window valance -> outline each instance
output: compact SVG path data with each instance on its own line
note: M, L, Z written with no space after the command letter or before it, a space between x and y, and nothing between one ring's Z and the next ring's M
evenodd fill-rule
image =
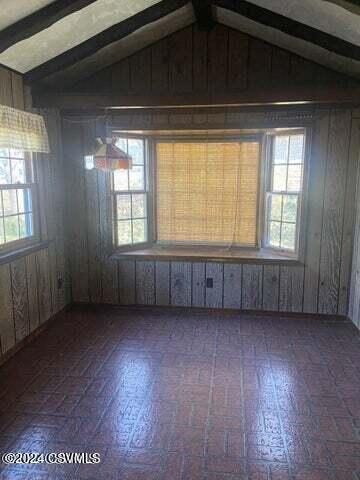
M0 105L0 148L10 148L24 151L45 153L49 153L49 147L48 136L43 116L23 111L6 106Z

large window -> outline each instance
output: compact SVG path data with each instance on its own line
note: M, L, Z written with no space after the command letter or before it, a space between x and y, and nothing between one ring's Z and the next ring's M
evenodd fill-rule
M163 245L204 245L208 246L264 248L298 255L303 198L305 137L305 129L262 131L246 136L231 137L185 138L171 139L167 137L159 139L119 138L117 144L133 157L133 167L129 170L120 170L113 173L114 217L116 245L120 247L155 243Z
M118 246L140 244L146 242L148 238L147 189L146 158L145 142L143 139L119 137L116 144L123 150L130 154L132 158L132 168L128 170L118 170L113 173L113 182L115 221L115 237Z
M37 219L35 212L35 206L36 200L34 178L32 163L30 156L21 151L9 149L0 149L0 252L12 249L18 246L24 245L35 240L38 236Z

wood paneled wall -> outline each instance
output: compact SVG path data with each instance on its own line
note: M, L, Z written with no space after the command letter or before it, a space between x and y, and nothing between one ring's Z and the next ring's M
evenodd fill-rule
M4 259L0 259L0 358L24 339L53 315L66 306L70 300L70 283L67 262L64 222L64 182L61 139L61 125L59 112L55 110L44 110L38 113L43 114L46 122L49 135L51 153L47 155L33 155L37 173L40 209L41 237L42 241L48 242L46 247L17 257L7 263ZM31 109L31 96L28 90L24 88L21 76L4 68L0 67L0 104L11 106L20 109Z
M359 118L353 118L352 110L335 108L309 112L313 117L312 142L309 163L309 184L307 203L305 236L306 240L305 261L300 265L292 266L277 264L240 264L183 262L112 260L108 258L110 242L109 193L106 187L106 174L97 170L86 171L83 162L85 132L79 123L64 123L67 173L70 184L69 206L71 253L70 259L73 297L74 301L131 304L177 305L222 308L234 308L347 315L353 238L355 187L359 144ZM127 113L112 120L123 127L158 124L160 116L163 129L175 124L188 128L202 120L204 129L214 125L226 128L235 124L239 127L259 122L281 126L287 125L286 112L268 113L235 113L229 110L211 113L133 114ZM206 288L205 278L213 277L213 289ZM292 118L301 118L307 114L293 112Z
M355 84L355 80L307 60L299 56L228 27L218 24L209 32L202 31L194 24L171 35L123 60L108 67L68 88L69 91L93 92L112 92L122 95L143 95L147 94L160 95L214 92L230 92L278 88L309 85L313 87L320 85L338 85Z

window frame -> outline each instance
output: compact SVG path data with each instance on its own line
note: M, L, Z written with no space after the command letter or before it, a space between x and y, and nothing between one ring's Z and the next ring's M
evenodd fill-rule
M143 141L144 155L144 190L115 190L114 183L114 172L110 172L111 211L113 248L117 251L130 251L145 248L153 244L152 235L153 230L151 225L152 223L152 205L150 205L150 185L149 164L150 160L149 149L149 140L145 135L127 134L121 134L121 132L113 131L112 135L117 138L136 139ZM147 241L142 242L118 245L118 229L117 227L119 220L117 216L117 195L132 195L134 194L145 194L146 198L146 221Z
M270 255L279 255L285 260L303 262L305 253L305 230L307 211L308 176L312 131L311 125L297 125L297 126L261 128L259 126L255 133L236 134L232 133L227 134L226 130L221 134L207 136L198 134L190 135L147 135L145 130L143 134L117 131L113 130L113 135L120 137L144 139L146 183L144 188L147 195L147 218L148 238L146 242L118 246L115 227L117 219L113 212L111 216L113 233L113 253L128 252L156 247L205 247L224 248L224 245L200 245L191 243L179 245L159 243L157 239L157 190L156 145L158 141L194 142L198 141L211 142L217 142L249 140L258 140L260 145L260 153L258 185L257 219L256 246L232 246L238 251L257 251L266 258L266 251ZM271 148L271 138L277 135L285 135L301 133L305 135L304 144L302 180L302 190L298 207L297 242L295 251L286 250L268 245L266 241L267 237L267 197L271 164L269 158L269 148ZM111 207L116 212L116 192L113 188L113 175L111 175L111 192L112 196ZM142 193L142 191L135 191L132 193Z
M267 132L265 143L265 148L263 160L264 164L264 180L263 195L262 218L262 240L261 247L266 251L278 253L297 260L302 261L304 257L305 243L306 207L306 199L308 188L308 162L311 132L310 128L304 126L285 129L281 129ZM301 179L302 183L300 192L276 191L272 191L273 144L276 136L288 136L300 134L304 135L303 151L302 174ZM298 197L295 246L294 250L274 246L269 243L269 199L272 194L285 195L293 195Z
M11 254L15 254L25 248L35 245L41 241L40 216L38 195L39 195L38 183L37 166L33 156L30 152L24 152L25 169L32 180L31 182L23 183L0 184L0 191L9 190L30 189L31 193L32 211L33 235L8 242L0 245L0 257ZM0 220L1 221L6 217L1 217ZM15 158L9 156L10 159ZM14 214L15 216L20 214Z

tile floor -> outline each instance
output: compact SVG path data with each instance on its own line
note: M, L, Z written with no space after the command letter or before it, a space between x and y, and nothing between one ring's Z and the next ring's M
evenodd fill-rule
M98 452L102 458L99 465L58 464L0 465L0 479L32 479L219 480L352 480L360 479L360 344L358 332L350 323L291 318L173 310L153 310L104 308L96 311L86 308L77 308L62 315L41 335L0 368L0 452Z

